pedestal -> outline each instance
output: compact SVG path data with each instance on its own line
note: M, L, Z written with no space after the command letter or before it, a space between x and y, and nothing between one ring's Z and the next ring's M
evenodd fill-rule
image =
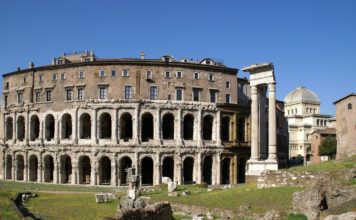
M251 159L247 161L247 167L246 176L259 176L263 171L268 170L278 170L278 162L275 160L255 160Z

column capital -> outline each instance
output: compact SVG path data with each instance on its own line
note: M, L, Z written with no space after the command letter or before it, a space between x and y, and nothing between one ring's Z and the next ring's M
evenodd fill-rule
M271 82L273 83L269 83L268 86L268 91L275 91L276 87L275 89L276 82Z
M251 87L251 94L257 94L258 90L256 85L249 86Z

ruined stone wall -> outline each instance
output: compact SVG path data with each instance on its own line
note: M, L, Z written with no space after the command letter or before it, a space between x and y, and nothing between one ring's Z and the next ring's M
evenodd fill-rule
M296 186L305 187L313 185L317 182L321 175L323 175L322 173L318 174L313 174L309 172L292 172L284 170L281 170L277 171L266 171L262 172L260 177L258 177L257 182L257 187L260 188L282 187L291 186Z

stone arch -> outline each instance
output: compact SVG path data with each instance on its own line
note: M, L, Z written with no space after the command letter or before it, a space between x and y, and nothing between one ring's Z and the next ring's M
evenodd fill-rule
M13 163L12 156L10 155L6 155L6 179L12 179L12 175Z
M153 117L151 113L147 112L142 115L141 126L141 138L142 142L146 142L153 138L154 132L154 126Z
M6 131L6 140L10 140L13 139L13 121L12 117L7 117L6 122L6 127L5 125Z
M193 140L194 136L194 116L191 114L187 114L184 116L183 123L183 138L186 140Z
M102 139L111 139L112 133L112 119L110 114L106 112L105 112L101 114L99 118L99 138Z
M245 119L243 118L239 118L238 121L238 128L237 135L238 141L242 142L245 141Z
M121 115L120 122L120 139L124 139L122 140L127 141L130 139L132 139L133 135L132 117L130 113L126 112Z
M32 154L29 158L29 181L36 181L34 182L38 181L38 159L36 155Z
M44 182L53 182L54 178L54 161L52 156L50 155L46 155L44 158Z
M16 180L24 180L24 166L25 168L24 161L24 156L20 154L16 156Z
M240 158L238 164L239 168L238 166L238 182L241 183L245 183L245 179L246 167L246 159L242 158Z
M210 115L206 115L205 117L204 115L203 122L203 140L212 140L213 123L214 118Z
M231 159L227 157L225 158L221 161L221 183L224 184L230 184L230 177Z
M104 156L99 159L99 184L102 185L110 185L111 183L111 161L109 157L105 156Z
M81 155L83 156L80 156L78 161L79 179L79 184L90 184L91 172L91 162L89 157L85 155Z
M121 158L119 162L120 169L119 173L120 179L120 185L126 185L127 183L127 174L126 169L131 167L132 165L132 161L130 157L126 156L125 156Z
M61 178L60 183L71 183L72 181L72 162L71 157L66 154L60 156L60 172Z
M171 113L167 113L163 116L162 123L162 133L163 139L174 139L174 127L175 129L174 122L174 115Z
M183 183L186 184L193 184L194 166L194 159L191 157L187 157L184 159L183 166Z
M224 141L229 141L230 139L230 117L228 116L224 116L221 120L221 140Z
M141 181L142 185L153 185L154 167L153 159L152 158L147 156L148 157L144 157L141 161L141 175L142 179Z
M62 116L61 127L61 131L62 139L71 139L72 137L72 118L70 114L66 113Z
M53 139L54 139L55 129L55 119L53 115L52 114L48 114L45 118L45 137L47 141L49 141Z
M174 161L173 157L168 156L163 159L162 173L162 177L169 177L173 182L174 180Z
M79 131L80 139L90 139L91 137L91 117L88 113L84 113L80 115L80 118L79 123L80 121Z
M25 137L25 119L21 114L19 117L18 115L17 122L17 138L19 141L23 141Z
M208 185L212 184L212 171L213 161L211 156L209 155L208 155L204 157L203 164L203 182L207 183Z
M34 141L39 138L40 128L40 121L37 115L32 115L30 121L30 140L33 141Z

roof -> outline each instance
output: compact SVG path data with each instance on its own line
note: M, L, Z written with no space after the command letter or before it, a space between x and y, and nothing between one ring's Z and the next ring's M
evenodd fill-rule
M302 86L300 87L298 87L287 95L284 100L287 106L288 105L299 103L303 103L320 104L320 100L318 96L312 91Z
M337 100L333 103L334 105L343 100L348 98L352 96L356 96L356 93L350 93L350 94L342 98Z
M335 135L336 133L336 129L334 128L327 128L325 129L319 129L312 132L311 134L317 133L318 134L322 134Z

